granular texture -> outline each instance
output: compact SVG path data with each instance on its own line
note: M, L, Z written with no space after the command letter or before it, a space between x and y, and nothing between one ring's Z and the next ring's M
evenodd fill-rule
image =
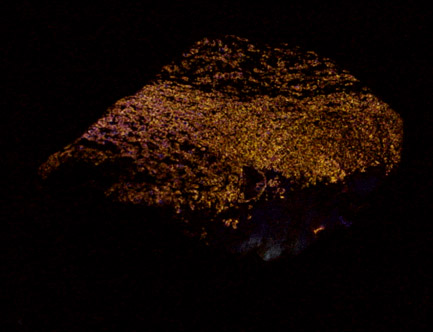
M199 41L177 61L165 66L157 77L134 95L119 100L77 140L49 158L39 171L43 177L64 166L79 162L106 169L100 165L123 165L121 170L116 171L104 188L106 195L116 201L169 208L184 221L198 212L203 212L210 220L218 220L236 229L240 219L230 212L247 205L249 210L260 200L285 200L290 192L318 185L343 184L351 174L366 172L373 167L383 169L383 175L388 175L400 161L403 133L401 117L346 71L339 69L331 60L319 57L316 53L282 45L275 47L254 45L247 40L233 36L227 36L221 39Z

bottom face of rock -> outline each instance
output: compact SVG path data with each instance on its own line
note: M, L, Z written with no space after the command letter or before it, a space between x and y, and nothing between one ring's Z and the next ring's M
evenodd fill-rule
M244 211L238 211L224 218L229 220L232 218L237 220L236 228L225 226L220 222L214 221L208 224L206 228L199 226L203 224L203 219L197 218L196 232L190 232L194 227L194 221L190 223L186 234L195 237L199 237L208 245L242 257L248 254L256 254L266 261L271 261L283 257L298 255L325 234L331 234L335 231L348 228L360 210L369 201L368 194L377 189L384 180L374 170L366 174L357 174L349 178L345 185L336 184L331 186L318 186L292 192L285 199L269 201L264 200L257 202L254 206L246 207Z

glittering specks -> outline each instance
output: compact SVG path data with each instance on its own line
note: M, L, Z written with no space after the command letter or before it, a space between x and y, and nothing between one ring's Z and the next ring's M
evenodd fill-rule
M204 39L196 43L180 62L166 65L157 77L134 95L120 99L77 141L50 157L40 170L44 177L70 159L81 159L93 165L129 160L129 165L106 191L106 195L118 201L168 207L181 216L186 216L188 211L205 211L210 220L217 219L227 226L235 229L239 227L239 219L234 215L228 215L227 211L236 211L246 204L253 204L259 200L283 200L291 190L322 184L344 183L347 176L380 164L388 174L400 160L402 141L402 120L389 106L378 99L353 76L337 67L331 60L319 57L316 53L282 45L277 48L252 45L248 40L232 36L219 40ZM310 230L311 234L320 233L322 225Z

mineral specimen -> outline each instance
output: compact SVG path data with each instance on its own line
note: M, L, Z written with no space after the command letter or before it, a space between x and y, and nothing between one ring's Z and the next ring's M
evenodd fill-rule
M63 168L73 169L79 165L86 165L107 176L100 187L108 198L120 202L158 207L171 211L176 221L185 225L185 232L202 239L207 245L221 246L233 252L243 253L256 250L264 260L274 259L284 253L294 254L299 252L315 239L321 231L339 224L348 224L342 212L340 195L364 190L390 173L400 161L403 129L401 117L345 70L341 70L329 59L320 57L313 52L281 45L276 47L254 45L247 40L232 35L220 39L198 41L180 60L165 66L157 77L134 95L119 100L77 140L51 156L40 168L40 174L44 179ZM363 173L366 185L360 187L358 179Z

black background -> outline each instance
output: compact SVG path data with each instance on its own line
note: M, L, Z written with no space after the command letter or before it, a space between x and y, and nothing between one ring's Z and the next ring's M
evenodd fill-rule
M426 328L431 295L428 246L431 236L428 190L431 186L432 86L431 13L426 7L398 3L327 4L320 2L288 2L284 4L219 1L212 4L196 1L171 3L167 1L143 2L138 4L90 1L83 5L74 4L21 1L12 8L3 8L2 77L2 165L2 225L7 227L2 234L3 297L9 310L2 312L5 331L93 331L109 329L125 331L168 330L203 330L273 331L291 327L300 330L415 331ZM143 211L109 205L93 193L73 192L49 192L41 188L35 170L50 155L79 136L116 100L136 92L165 65L203 37L217 37L226 34L234 34L251 40L273 44L280 42L303 46L333 59L361 80L404 117L405 141L401 169L374 198L369 208L358 218L360 222L343 234L330 235L296 258L266 264L253 257L238 261L188 242L160 224L164 218L146 215Z

